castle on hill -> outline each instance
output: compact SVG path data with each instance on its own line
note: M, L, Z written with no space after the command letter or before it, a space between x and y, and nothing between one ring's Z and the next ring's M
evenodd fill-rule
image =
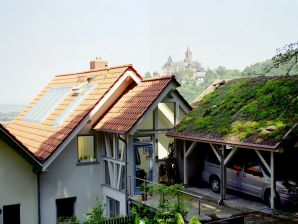
M193 79L198 81L196 82L200 82L204 80L205 74L206 73L205 70L198 61L192 61L192 53L189 47L188 47L185 53L185 57L183 61L174 62L171 56L169 56L167 61L163 66L162 68L163 74L168 75L172 75L172 74L181 70L188 69L192 71L193 71L194 75L192 78Z

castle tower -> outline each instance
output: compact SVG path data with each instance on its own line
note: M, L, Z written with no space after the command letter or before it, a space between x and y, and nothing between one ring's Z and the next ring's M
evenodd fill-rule
M189 67L192 61L192 52L190 50L189 45L186 52L185 51L185 55L184 64L188 67Z

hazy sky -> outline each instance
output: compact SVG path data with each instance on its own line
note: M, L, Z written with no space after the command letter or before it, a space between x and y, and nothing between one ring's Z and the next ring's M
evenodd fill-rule
M204 0L132 0L118 1L86 0L82 1L70 0L30 0L24 1L18 0L0 1L0 76L1 80L0 95L0 104L26 104L57 74L79 71L88 69L90 60L98 56L109 61L109 65L115 65L132 63L140 73L157 70L164 64L170 54L174 60L182 60L188 44L193 52L193 59L200 61L204 67L214 68L221 65L231 68L243 69L247 65L270 58L275 54L276 48L298 40L298 0L250 0L244 1Z

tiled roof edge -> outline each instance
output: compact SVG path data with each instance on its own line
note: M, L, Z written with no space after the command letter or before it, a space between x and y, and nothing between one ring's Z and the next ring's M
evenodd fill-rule
M128 67L133 67L132 64L123 64L125 65L114 66L100 69L88 70L79 72L69 73L55 75L55 77L65 76L76 75L89 73L101 71L114 69Z

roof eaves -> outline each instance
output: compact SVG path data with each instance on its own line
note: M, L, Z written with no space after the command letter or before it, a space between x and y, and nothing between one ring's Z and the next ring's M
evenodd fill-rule
M167 136L183 140L195 141L205 143L219 144L223 144L235 146L245 148L256 149L273 151L277 151L279 144L276 144L272 146L270 145L257 144L249 143L238 142L225 140L220 139L216 139L193 136L188 135L184 135L180 133L170 131L166 133Z
M42 164L40 160L32 153L28 150L26 146L25 146L12 134L2 125L0 123L0 137L12 148L18 153L32 165L36 168L38 169L42 167Z

